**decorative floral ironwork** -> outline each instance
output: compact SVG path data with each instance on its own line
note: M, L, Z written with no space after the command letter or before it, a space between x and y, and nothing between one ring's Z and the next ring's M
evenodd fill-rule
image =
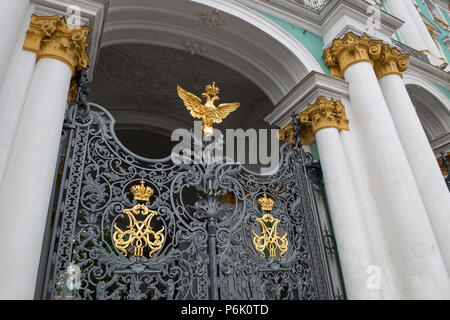
M42 298L58 299L184 299L332 299L336 297L336 289L343 293L342 285L330 278L327 255L324 248L321 223L312 196L311 183L306 172L306 155L298 142L284 144L280 150L280 167L277 173L270 176L253 173L240 164L174 164L169 157L162 159L146 159L131 153L117 139L114 132L114 120L109 112L96 104L87 103L83 94L68 112L65 128L68 142L57 209L53 218L53 230ZM283 229L284 239L289 239L289 247L279 242L280 255L261 256L261 252L254 246L252 230L261 225L259 203L264 194L274 201L270 214ZM133 242L134 254L122 230L122 243L118 241L125 212L134 228L139 223L133 219L139 213L145 217L136 236L143 242L141 246ZM79 285L71 292L65 285L66 269L71 265L79 266L81 272ZM142 182L132 195L130 189L139 180L151 185L152 193ZM151 241L143 240L141 236L147 233L152 234ZM142 201L132 197L140 194ZM151 192L152 202L146 201ZM151 242L150 249L142 249Z

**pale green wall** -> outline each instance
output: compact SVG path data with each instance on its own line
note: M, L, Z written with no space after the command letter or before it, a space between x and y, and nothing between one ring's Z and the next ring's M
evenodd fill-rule
M330 75L330 71L326 66L322 58L324 44L323 39L319 36L299 27L293 25L284 21L267 14L260 11L256 11L277 24L287 31L301 43L305 46L305 47L314 57L319 63L326 74ZM319 155L316 143L315 141L314 143L310 145L312 155L314 159L319 159Z
M324 44L323 39L319 36L299 27L293 25L284 21L262 12L257 11L280 26L288 32L306 47L306 48L314 57L319 63L326 74L330 75L330 71L326 66L322 58Z
M448 90L440 86L435 84L436 87L442 92L450 99L450 90Z
M444 45L443 40L449 33L450 32L446 30L440 25L434 21L434 18L430 13L426 5L423 0L415 0L417 4L419 7L419 9L424 16L431 21L434 26L440 30L441 34L437 39L440 44L443 51L448 62L449 60L450 62L450 50ZM448 15L444 10L444 14L447 20L447 22L449 21L448 16Z
M313 142L310 146L311 153L314 159L318 160L319 159L319 155L317 146L316 142Z

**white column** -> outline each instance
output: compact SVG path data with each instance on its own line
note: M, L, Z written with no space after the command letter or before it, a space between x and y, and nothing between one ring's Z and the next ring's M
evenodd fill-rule
M416 25L419 33L425 43L426 47L418 50L428 50L437 57L441 57L441 53L429 32L420 14L412 0L404 1L406 9Z
M373 196L373 187L370 183L369 170L369 166L362 156L363 154L358 139L365 128L359 127L353 116L353 111L354 106L344 97L341 101L346 107L346 115L349 120L349 131L344 130L340 132L342 142L356 191L356 196L359 201L361 212L370 242L374 259L374 271L379 268L380 289L383 299L402 299L400 293L398 279L389 249L389 245L384 234L375 199Z
M423 50L427 48L426 42L423 39L418 29L417 23L409 13L409 12L406 8L406 2L411 2L412 5L411 0L385 0L385 4L388 8L391 14L399 18L405 22L402 27L398 31L405 44L417 50Z
M0 250L2 254L0 261L0 299L33 299L46 221L56 164L66 103L72 72L68 65L55 59L44 58L38 61L21 117L16 136L0 190L0 225L4 227L0 233Z
M382 77L379 81L380 85L392 116L404 150L414 174L415 179L419 188L430 220L442 255L446 263L447 269L450 275L450 195L435 157L427 138L402 79L399 74L392 74Z
M364 224L363 217L358 201L350 172L338 131L336 128L326 128L318 131L315 135L317 142L326 189L327 196L340 259L345 285L347 295L349 299L381 299L380 291L367 286L368 271L368 267L374 264L374 261L368 237L368 232Z
M0 90L4 83L5 76L7 73L10 62L13 52L20 37L19 35L21 31L29 4L29 0L0 0L0 11L2 14L0 21L0 84Z
M25 36L25 30L23 30L16 47L7 73L5 82L3 86L0 90L0 185L1 183L4 171L16 130L20 116L33 73L36 61L36 54L22 49Z
M392 14L402 19L405 23L399 30L400 35L406 44L417 50L428 50L437 57L442 56L436 44L432 38L424 22L416 8L412 0L385 0L386 7L388 7Z
M349 84L349 91L351 103L355 106L353 114L354 119L363 130L360 141L369 166L371 182L375 191L374 196L377 202L380 216L387 239L390 246L394 262L399 272L402 293L405 298L424 299L450 299L450 281L420 194L407 160L372 66L369 62L361 61L350 65L344 72L345 79Z

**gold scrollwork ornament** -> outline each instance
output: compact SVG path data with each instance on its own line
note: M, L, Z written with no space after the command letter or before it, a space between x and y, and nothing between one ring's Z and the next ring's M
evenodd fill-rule
M262 257L267 257L267 253L270 259L276 257L276 252L277 248L280 252L279 254L281 258L287 250L288 246L287 233L285 233L282 237L278 236L277 227L280 221L278 218L273 217L271 213L266 213L261 217L255 220L260 223L262 232L261 235L257 235L253 229L252 231L254 236L253 241L255 248L264 256ZM271 211L274 203L273 199L269 198L264 193L264 197L260 198L258 202L261 207L263 211Z
M138 204L130 209L124 209L123 211L127 216L129 220L128 229L124 231L119 228L115 222L114 227L115 231L113 234L113 239L115 246L127 256L128 253L127 248L130 246L134 247L134 256L139 257L143 257L144 248L149 247L149 257L151 257L153 253L161 249L165 239L164 232L164 225L159 231L155 232L151 225L152 220L158 213L158 212L151 210L144 204ZM144 181L141 180L140 185L133 186L131 190L134 196L134 200L143 201L148 201L154 192L153 189L144 185ZM136 219L139 215L146 217L143 221Z

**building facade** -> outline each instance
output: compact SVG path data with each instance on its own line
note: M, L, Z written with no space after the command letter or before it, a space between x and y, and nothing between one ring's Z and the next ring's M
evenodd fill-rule
M439 0L29 0L1 0L0 67L0 241L3 254L0 263L0 298L5 299L237 299L450 299L450 199L448 174L450 157L450 61L449 2ZM192 129L193 121L177 94L177 84L197 94L215 80L223 101L239 101L241 106L217 127L221 129L280 129L282 169L275 173L258 176L241 167L225 173L221 167L174 166L167 157L174 146L171 136L176 128ZM117 218L129 216L129 231L140 225L134 243ZM214 84L206 88L205 96L217 96ZM149 217L148 224L133 220L138 214ZM320 164L320 174L310 174Z

